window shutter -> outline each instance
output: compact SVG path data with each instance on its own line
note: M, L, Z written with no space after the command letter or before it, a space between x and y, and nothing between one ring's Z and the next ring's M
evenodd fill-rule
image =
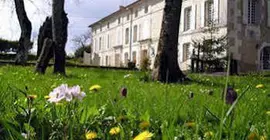
M267 0L267 26L270 27L270 0Z
M214 18L213 18L216 23L219 23L219 8L220 10L219 4L219 0L213 0L214 8L213 7L214 11Z
M250 0L244 0L243 3L243 24L248 24L248 7L249 9L248 5L248 1ZM236 11L233 13L236 14Z
M201 26L199 27L204 27L205 17L205 11L206 13L205 8L205 3L206 2L202 1L201 6L201 17L200 22L201 20Z

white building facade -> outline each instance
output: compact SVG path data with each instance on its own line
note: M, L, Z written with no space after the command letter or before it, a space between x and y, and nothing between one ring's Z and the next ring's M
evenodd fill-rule
M233 57L237 62L238 71L244 71L265 70L270 69L270 39L270 20L269 16L270 10L266 7L270 6L270 0L183 0L180 24L178 51L178 60L180 68L183 70L189 69L190 63L190 56L193 49L193 42L202 40L210 36L203 31L209 27L209 21L215 22L215 26L219 29L214 35L218 37L227 36L227 40L230 47L229 51L232 53ZM92 31L92 41L93 45L91 58L92 65L109 66L116 66L114 67L126 66L129 61L135 62L137 67L140 67L140 63L144 58L149 58L152 66L156 55L164 9L165 4L165 0L139 0L125 7L121 6L119 10L89 26Z

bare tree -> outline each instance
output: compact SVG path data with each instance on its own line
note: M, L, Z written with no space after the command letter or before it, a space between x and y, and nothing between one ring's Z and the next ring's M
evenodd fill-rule
M67 40L67 35L68 19L64 9L65 0L53 0L52 7L52 31L54 46L54 57L55 61L54 66L54 73L58 73L66 75L65 74L65 55L66 55L65 51L65 47Z
M24 1L25 0L14 0L15 4L16 11L18 20L20 25L21 33L19 41L19 46L17 51L17 55L15 61L16 64L20 64L22 65L26 64L28 57L28 52L32 47L32 42L30 41L31 37L32 26L30 20L29 20L25 10Z
M187 80L186 75L185 76L181 70L180 70L178 62L178 39L180 20L182 1L183 0L165 0L165 6L162 24L161 32L158 46L157 55L155 60L154 67L152 75L152 80L157 80L163 82L178 82L182 81Z
M74 43L78 48L82 47L86 48L85 47L89 46L91 39L91 37L92 39L91 34L89 30L88 31L78 36L75 36L72 40Z

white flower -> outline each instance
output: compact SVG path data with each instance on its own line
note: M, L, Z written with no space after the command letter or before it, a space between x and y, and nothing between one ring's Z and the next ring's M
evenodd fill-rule
M28 137L26 133L21 133L22 137L25 137L23 138L28 139Z
M124 76L124 78L128 78L132 75L130 74L128 74Z
M73 100L73 98L77 98L77 99L81 100L87 95L83 92L81 92L80 87L81 86L77 86L79 85L69 88L67 84L62 84L62 85L54 89L49 95L49 97L50 97L48 101L52 103L57 103L63 100L67 100L65 101L69 102Z

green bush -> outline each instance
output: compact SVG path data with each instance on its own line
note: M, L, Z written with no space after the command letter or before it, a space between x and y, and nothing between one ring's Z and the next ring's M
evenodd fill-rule
M150 60L148 57L146 57L142 59L141 62L140 69L143 71L148 71L150 68L150 63L151 65Z

